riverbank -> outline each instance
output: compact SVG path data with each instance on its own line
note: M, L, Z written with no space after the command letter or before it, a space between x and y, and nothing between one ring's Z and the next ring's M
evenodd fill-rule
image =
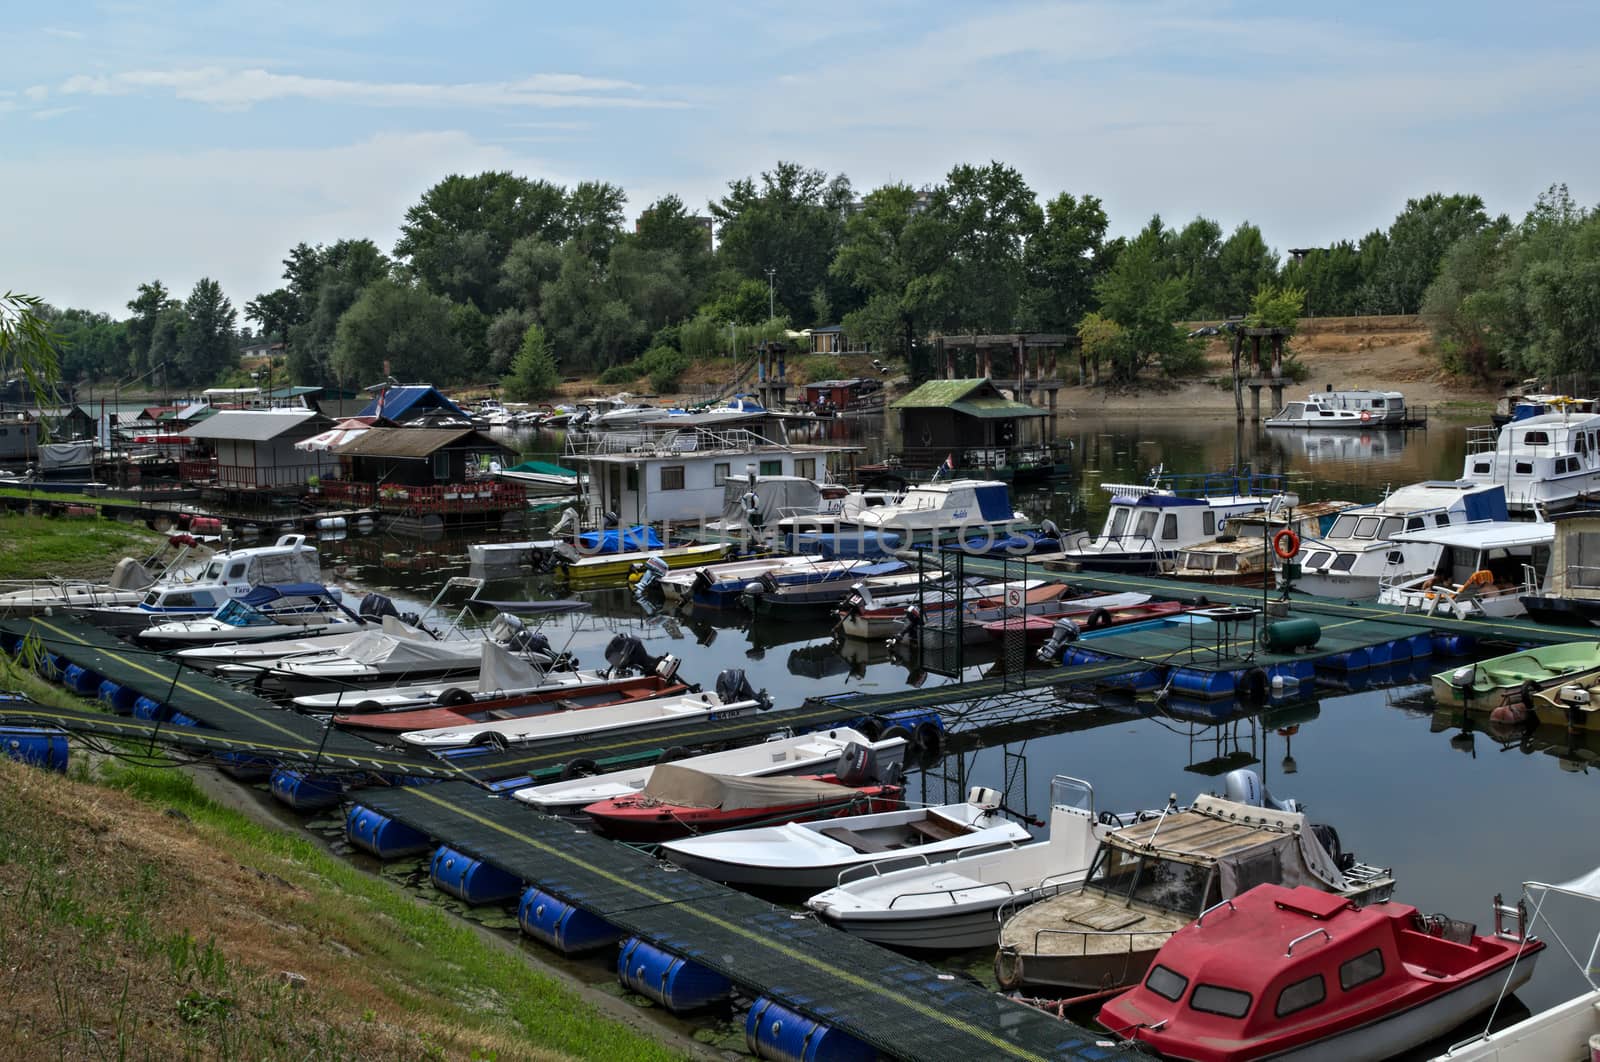
M65 578L104 581L122 556L148 557L163 540L163 536L140 525L88 516L59 518L9 514L0 516L0 580Z

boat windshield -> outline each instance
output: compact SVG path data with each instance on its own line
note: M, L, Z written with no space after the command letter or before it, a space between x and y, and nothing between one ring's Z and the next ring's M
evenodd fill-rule
M1405 519L1397 516L1385 518L1382 522L1377 538L1389 539L1403 530L1405 526Z
M1113 508L1107 537L1114 538L1120 537L1127 526L1129 515L1129 508L1119 506Z
M1158 515L1155 511L1149 510L1140 514L1134 529L1134 536L1142 538L1147 538L1153 536Z
M215 614L215 618L221 622L236 627L250 627L271 626L275 624L274 620L239 599L232 599L223 605Z
M1182 555L1180 567L1192 570L1211 571L1215 569L1216 563L1216 555L1203 552L1187 552Z
M1154 853L1139 854L1105 843L1100 849L1085 886L1118 901L1141 904L1192 917L1198 916L1204 908L1220 901L1220 884L1212 868L1166 858Z
M215 559L207 567L200 581L209 582L215 582L220 580L222 574L224 563L223 559Z
M1327 536L1331 538L1349 538L1353 536L1357 521L1357 517L1348 515L1339 516Z

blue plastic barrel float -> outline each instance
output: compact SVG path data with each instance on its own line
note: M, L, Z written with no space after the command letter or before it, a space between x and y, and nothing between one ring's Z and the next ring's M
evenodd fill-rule
M270 782L271 791L275 797L293 809L302 811L319 810L334 806L341 800L343 787L337 779L305 773L301 771L281 767L273 771Z
M801 1014L763 996L752 1005L747 1015L745 1029L747 1047L756 1057L774 1062L873 1062L877 1057L876 1050L852 1036Z
M103 681L102 676L80 665L69 663L62 671L62 684L75 693L86 696L97 696L100 686Z
M474 859L448 846L439 846L431 859L430 874L434 885L441 890L463 901L474 905L506 901L518 895L522 887L520 878L481 860Z
M17 726L0 728L0 752L12 759L26 764L64 772L68 764L69 750L67 734L58 728Z
M1434 654L1449 656L1464 656L1470 654L1475 649L1477 640L1473 635L1438 632L1434 632L1431 636Z
M166 714L165 706L160 702L148 696L140 695L135 698L131 713L135 718L152 722L162 720Z
M583 909L558 898L536 887L530 887L524 892L518 907L518 922L524 932L551 947L568 954L592 950L617 942L624 935L615 926Z
M98 698L118 714L131 714L140 695L134 690L110 680L103 680L97 691Z
M219 752L214 755L214 759L219 769L234 779L245 782L253 782L269 779L274 766L274 761L254 754L241 752Z
M424 833L370 808L358 804L352 806L346 818L346 838L352 845L382 859L389 859L418 854L432 847L430 838Z
M1414 658L1430 656L1434 651L1435 642L1431 631L1413 635L1406 639L1410 647L1410 656Z
M676 1012L695 1010L725 1000L731 993L731 981L716 972L659 948L635 936L623 942L618 954L617 969L619 980L623 985Z

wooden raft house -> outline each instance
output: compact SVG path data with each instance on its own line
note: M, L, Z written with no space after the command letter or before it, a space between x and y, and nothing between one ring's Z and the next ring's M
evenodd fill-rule
M929 380L890 406L899 414L902 443L899 459L905 469L938 469L949 459L952 474L1009 480L1063 475L1068 470L1065 450L1043 440L1040 424L1049 411L1007 397L990 379Z

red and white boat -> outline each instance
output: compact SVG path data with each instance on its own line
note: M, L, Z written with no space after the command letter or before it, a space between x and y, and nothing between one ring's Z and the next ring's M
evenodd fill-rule
M332 717L335 723L348 729L399 733L468 725L473 723L525 718L552 712L624 704L678 695L688 691L687 684L655 675L560 686L553 685L545 689L477 700L465 695L459 701L453 698L425 708L342 713Z
M1304 886L1291 889L1266 883L1214 907L1163 944L1142 983L1103 1006L1097 1020L1114 1033L1153 1048L1164 1057L1192 1062L1242 1062L1257 1059L1330 1060L1387 1058L1441 1036L1528 982L1544 942L1524 935L1523 907L1509 909L1495 903L1496 933L1480 936L1472 925L1436 915L1427 917L1410 905L1388 902L1359 908L1342 897ZM1515 930L1503 928L1500 917L1513 910L1520 916Z
M634 842L660 842L707 832L764 823L777 823L890 811L901 806L902 786L876 781L847 786L834 774L793 777L756 777L710 774L670 763L657 765L646 785L638 793L597 802L583 809L598 832L618 840Z
M1179 602L1147 602L1140 604L1118 607L1088 607L1022 616L1012 616L983 623L983 630L995 641L1003 640L1011 632L1021 628L1029 645L1043 642L1051 633L1059 620L1072 619L1088 630L1101 630L1179 614L1193 607Z

